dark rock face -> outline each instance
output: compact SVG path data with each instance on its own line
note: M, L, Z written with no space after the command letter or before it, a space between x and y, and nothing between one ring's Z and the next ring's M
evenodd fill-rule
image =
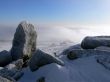
M110 47L110 36L97 36L93 37L85 37L81 44L81 47L84 49L93 49L100 46L106 46Z
M29 24L25 22L21 22L18 26L14 35L13 44L11 50L12 59L15 60L20 59L18 58L23 58L24 62L25 61L30 58L35 51L36 49L36 41L37 35L33 25L31 24Z
M60 65L64 66L63 60L62 62L61 60L57 58L42 51L38 49L34 54L30 60L29 65L31 71L35 71L42 66L53 63L56 63Z
M12 63L12 57L10 53L8 51L4 50L5 51L0 52L0 66L3 67L10 63L11 61Z
M76 53L75 53L71 51L67 54L67 58L71 60L77 59L78 58Z

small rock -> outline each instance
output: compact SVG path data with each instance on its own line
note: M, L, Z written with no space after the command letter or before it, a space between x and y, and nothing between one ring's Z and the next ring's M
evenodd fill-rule
M110 36L96 36L94 37L85 37L82 42L81 45L82 48L85 49L93 49L100 46L106 46L110 47Z
M45 82L45 77L40 77L42 78L40 78L35 82Z
M36 41L37 35L33 25L32 24L28 24L28 23L24 21L25 22L21 22L18 26L14 35L13 44L11 50L12 59L14 60L21 59L23 58L24 62L30 58L35 51L36 49Z
M11 61L12 63L12 57L10 53L8 51L4 50L5 51L1 51L0 54L0 66L3 67L10 63Z
M67 54L67 58L71 60L77 59L78 58L76 53L75 53L71 51Z
M29 65L31 71L35 71L42 66L53 63L56 63L60 65L64 66L64 62L57 58L42 51L38 49L34 54L30 60Z

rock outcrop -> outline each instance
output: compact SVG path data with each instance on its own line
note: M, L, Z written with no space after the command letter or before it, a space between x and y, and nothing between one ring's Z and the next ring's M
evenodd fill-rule
M11 50L12 59L15 60L22 58L21 59L23 58L24 61L28 61L26 60L29 59L35 51L36 49L36 41L37 35L33 25L32 24L28 24L28 23L24 21L25 22L21 22L18 26L14 35L13 44Z
M110 36L97 36L93 37L85 37L81 44L81 47L84 49L93 49L100 46L106 46L110 47Z
M12 57L10 53L8 51L4 50L5 51L1 51L0 54L0 66L3 67L10 63L11 61L12 63Z
M42 66L53 63L56 63L60 65L64 66L64 62L57 58L42 51L38 49L34 54L30 60L29 65L31 71L36 71L38 69Z

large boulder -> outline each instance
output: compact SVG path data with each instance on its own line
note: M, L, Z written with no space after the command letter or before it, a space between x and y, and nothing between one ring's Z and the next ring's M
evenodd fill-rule
M12 63L12 57L10 53L8 51L4 50L5 51L1 51L0 54L0 66L3 67L10 63L11 61Z
M93 49L100 46L106 46L110 47L110 36L97 36L93 37L85 37L81 44L81 47L85 49Z
M25 22L21 22L18 26L14 35L13 44L11 50L12 59L15 60L20 59L18 58L23 58L24 62L25 61L30 58L35 51L36 49L36 41L37 35L33 25L32 24L28 24L28 23L24 21Z
M53 63L56 63L60 65L64 66L64 62L57 58L42 51L38 49L34 54L30 60L29 65L31 71L35 71L42 66Z

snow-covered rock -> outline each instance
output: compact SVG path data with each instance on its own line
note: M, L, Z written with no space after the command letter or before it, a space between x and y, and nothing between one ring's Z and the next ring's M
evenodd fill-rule
M67 56L70 52L75 54L77 58L78 57L81 58L82 57L86 57L96 55L110 55L110 52L108 51L99 50L89 49L74 49L67 53Z
M1 76L5 76L10 77L16 80L20 79L20 77L22 77L24 73L20 70L14 69L8 70L10 69L5 68L0 70L0 74Z
M32 24L28 24L28 23L24 21L22 22L18 25L18 26L14 35L13 44L11 49L11 53L13 60L18 60L16 59L23 58L24 60L24 61L31 57L33 53L36 49L36 41L37 35L33 25Z
M110 51L110 47L104 46L98 46L100 47L96 47L95 50L107 51Z
M4 67L7 68L9 70L16 69L21 70L24 63L23 64L23 59L19 59L17 60L12 62L6 66Z
M96 36L94 37L85 37L82 42L81 45L82 48L87 49L93 49L100 46L106 46L110 47L110 36Z
M82 49L81 46L81 44L75 44L77 45L70 46L70 47L63 50L61 54L61 55L64 54L62 55L66 55L71 51L76 49L80 50L78 49Z
M16 80L20 79L23 75L24 73L22 71L23 60L22 59L18 59L18 60L12 62L0 70L0 75L10 77Z
M42 66L52 63L56 63L60 65L64 66L64 62L57 58L42 51L38 49L34 54L30 60L29 62L29 66L31 71L35 71L36 70Z
M4 50L5 51L1 51L0 54L0 66L5 66L11 62L12 62L12 56L11 55L8 51Z
M13 78L5 76L0 76L0 82L16 82Z

